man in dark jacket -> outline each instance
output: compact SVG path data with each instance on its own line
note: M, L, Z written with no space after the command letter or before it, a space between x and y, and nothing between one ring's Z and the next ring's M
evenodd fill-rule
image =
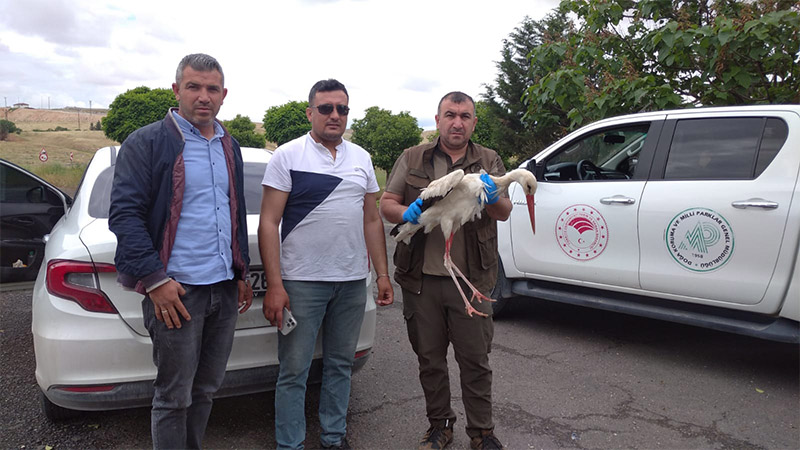
M398 242L394 256L395 270L394 277L402 289L404 314L410 341L419 361L420 380L425 395L427 415L430 425L419 443L419 449L442 449L452 441L455 413L451 407L447 358L448 346L452 343L459 368L463 401L466 414L466 429L472 449L500 449L502 445L493 433L491 388L492 374L488 359L493 333L490 303L486 302L472 305L488 317L470 316L465 312L464 303L443 263L445 248L444 236L438 227L429 233L417 233L408 244ZM435 119L440 135L437 141L406 149L395 163L380 202L380 211L387 220L394 223L407 222L417 223L421 211L415 202L421 192L430 182L458 169L477 174L482 170L497 177L506 173L503 164L496 152L473 143L470 138L476 126L475 104L471 97L461 92L450 92L441 99ZM490 196L497 188L487 176L485 188L490 199L481 218L465 224L454 235L450 253L453 261L476 288L487 296L495 283L498 263L496 221L508 219L512 208L510 200L505 196Z
M238 314L247 310L252 302L252 291L246 281L249 263L243 183L243 164L240 147L215 118L227 92L221 67L214 58L203 54L192 54L183 58L178 67L173 88L179 107L171 109L163 120L138 129L124 141L117 161L111 195L109 226L118 239L115 260L120 285L146 295L142 303L144 321L153 342L153 358L158 370L151 413L153 448L200 448L212 404L212 396L221 385L230 353Z

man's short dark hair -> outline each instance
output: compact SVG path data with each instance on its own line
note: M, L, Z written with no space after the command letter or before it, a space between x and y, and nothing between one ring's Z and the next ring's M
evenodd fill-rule
M343 91L349 100L349 95L346 88L342 83L337 80L333 79L328 79L326 80L321 80L314 84L310 91L308 100L310 105L312 105L317 92Z
M224 87L224 74L220 64L216 59L206 54L198 53L185 56L179 63L176 74L176 84L180 86L183 76L183 72L187 66L197 71L211 71L215 70L219 72L222 78L222 83Z
M475 103L473 99L468 95L462 92L458 91L453 91L443 96L438 105L437 110L437 116L440 112L441 106L444 100L448 100L454 103L458 104L463 103L467 101L471 102L473 106L473 115L475 115Z

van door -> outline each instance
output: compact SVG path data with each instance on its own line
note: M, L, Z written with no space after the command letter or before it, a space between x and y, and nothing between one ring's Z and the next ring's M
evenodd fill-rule
M638 245L637 218L640 199L664 115L657 118L591 127L543 156L539 164L543 166L544 173L539 169L539 184L536 196L536 211L537 233L532 235L527 212L510 215L513 256L516 268L534 278L577 284L589 282L604 285L638 288L639 249ZM512 192L511 200L515 208L526 208L525 197L517 186Z
M782 284L788 282L788 271L780 270L783 279L773 279L788 221L795 244L787 249L795 252L799 220L788 220L800 164L800 118L791 112L697 113L678 113L669 117L653 165L653 175L644 190L639 218L641 237L641 284L643 289L664 294L674 294L675 298L697 303L755 305L763 302L770 282ZM751 310L767 313L775 312L778 307L778 296Z

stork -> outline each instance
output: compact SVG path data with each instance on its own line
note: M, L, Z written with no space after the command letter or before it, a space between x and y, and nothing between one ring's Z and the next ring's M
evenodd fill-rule
M465 302L467 314L471 317L473 313L486 317L487 315L476 310L470 303L473 299L494 301L479 292L452 261L450 255L450 250L454 234L463 224L481 217L487 199L483 181L479 178L484 172L473 174L466 174L460 169L452 172L445 176L433 181L421 192L420 197L423 201L417 224L406 222L400 224L392 231L395 241L409 243L412 236L421 229L427 234L438 225L446 238L444 260L444 264ZM506 190L513 181L520 184L525 194L533 233L535 234L534 196L537 186L536 177L527 169L516 169L500 177L490 176L497 187L497 196ZM461 278L472 291L472 297L468 301L456 277Z

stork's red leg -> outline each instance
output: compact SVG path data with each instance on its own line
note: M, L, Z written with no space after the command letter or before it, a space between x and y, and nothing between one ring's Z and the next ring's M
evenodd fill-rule
M477 299L480 303L484 300L492 302L497 301L488 297L487 297L480 292L463 274L455 264L453 264L452 267L458 277L462 278L467 285L472 291L472 295L471 300Z
M453 238L453 233L451 233L445 244L444 266L448 271L456 286L461 296L464 301L467 314L471 317L473 313L484 317L488 317L488 315L477 310L472 306L463 291L453 270L457 271L459 275L473 291L472 299L476 297L476 293L481 297L486 298L472 286L463 274L452 261L450 255L450 251Z

